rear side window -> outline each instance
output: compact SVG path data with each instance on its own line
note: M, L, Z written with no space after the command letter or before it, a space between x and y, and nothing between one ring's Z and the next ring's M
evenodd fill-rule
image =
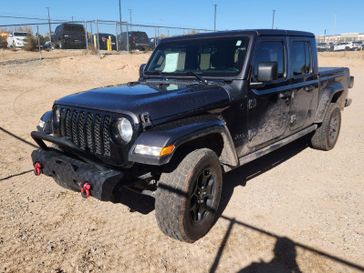
M262 41L258 46L255 57L254 68L254 78L257 79L258 77L258 67L259 63L272 62L277 62L278 68L278 78L280 79L285 78L286 74L285 67L285 51L284 42L282 41Z
M312 70L312 66L311 61L312 59L311 54L312 56L310 45L308 42L304 41L295 41L292 43L291 54L291 59L290 57L291 66L293 73L294 76L307 74L311 72Z
M129 37L133 39L137 42L142 42L140 43L147 42L148 42L148 37L146 33L144 32L129 32Z

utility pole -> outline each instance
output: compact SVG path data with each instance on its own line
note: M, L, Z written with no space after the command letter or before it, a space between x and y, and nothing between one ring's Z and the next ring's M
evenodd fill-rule
M122 33L122 11L121 0L119 0L119 17L120 29Z
M132 9L129 9L129 17L130 31L132 30Z
M217 15L217 4L214 4L214 31L216 31L216 21L217 17L216 19Z
M48 12L48 20L49 30L49 34L50 44L52 41L52 39L51 34L52 36L51 31L51 26L50 13L50 9L51 8L47 7L46 8Z
M327 31L325 28L324 33L324 41L326 44L326 39Z
M275 25L275 15L276 11L274 8L272 15L272 29L274 29Z

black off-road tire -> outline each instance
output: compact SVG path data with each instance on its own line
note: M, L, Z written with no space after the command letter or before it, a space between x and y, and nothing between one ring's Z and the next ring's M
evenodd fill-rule
M220 202L222 187L222 170L217 156L215 152L206 148L193 151L183 159L175 170L169 173L162 173L156 194L155 207L155 211L157 222L160 228L166 235L179 240L191 243L203 237L211 228L215 224L218 214L217 210ZM202 205L197 202L202 202L200 198L208 201ZM207 210L201 213L195 213L201 209L202 210ZM208 197L199 194L205 194L209 192ZM200 186L206 183L206 187ZM209 174L212 178L207 178ZM200 217L200 220L196 219Z
M317 149L327 151L333 149L338 139L340 131L341 123L341 111L339 107L336 103L331 103L328 108L323 121L319 128L315 131L311 139L311 147Z

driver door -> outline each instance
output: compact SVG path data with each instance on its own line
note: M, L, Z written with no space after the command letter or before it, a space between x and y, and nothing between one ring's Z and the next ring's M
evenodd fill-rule
M289 115L291 96L290 84L287 71L287 41L283 38L267 37L258 41L253 58L250 89L248 93L248 112L247 116L248 120L248 142L249 152L252 152L269 144L280 138L285 132L289 123ZM258 66L262 63L272 63L277 65L277 78L268 82L258 82Z

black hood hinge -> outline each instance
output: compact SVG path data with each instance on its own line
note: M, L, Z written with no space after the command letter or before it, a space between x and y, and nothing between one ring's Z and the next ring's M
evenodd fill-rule
M140 114L140 118L142 123L143 129L145 129L152 126L152 124L150 116L148 112L147 112Z

